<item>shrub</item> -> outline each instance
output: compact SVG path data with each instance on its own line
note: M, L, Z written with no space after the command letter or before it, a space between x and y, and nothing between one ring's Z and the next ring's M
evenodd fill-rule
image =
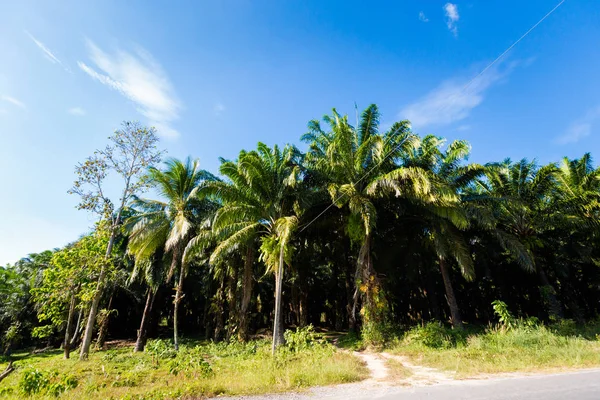
M188 375L200 376L205 377L212 374L212 367L204 358L201 347L197 346L192 348L185 346L180 349L175 358L174 356L168 363L169 372L174 375L177 375L182 372Z
M55 371L44 373L36 369L31 369L23 372L19 383L19 387L22 393L28 396L36 394L49 394L54 396L58 396L70 389L77 387L78 383L77 379L73 376L61 374Z
M146 345L145 350L148 354L150 354L154 362L157 363L161 360L170 359L176 357L177 352L174 348L173 344L169 341L164 340L160 339L155 339L153 340L148 340Z
M31 370L27 370L23 372L19 385L20 390L25 394L28 395L39 393L47 387L49 382L46 376L42 372L37 369L33 369Z
M302 328L297 328L296 331L286 330L284 334L286 345L289 350L296 353L302 351L312 348L318 342L316 333L312 324Z
M506 329L511 329L515 327L517 322L514 316L510 312L506 303L500 300L496 300L492 302L492 306L496 315L499 319L501 326Z
M422 326L418 326L411 329L404 335L404 342L412 344L418 344L426 347L438 349L446 349L456 347L457 344L466 342L466 335L464 332L445 327L441 322L430 322Z

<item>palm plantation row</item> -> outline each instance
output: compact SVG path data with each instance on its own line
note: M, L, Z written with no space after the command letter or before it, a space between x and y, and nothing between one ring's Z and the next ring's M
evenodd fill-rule
M481 165L468 162L470 147L464 140L450 143L432 135L421 137L412 132L409 121L397 122L381 133L378 109L374 104L363 111L355 127L335 111L321 121L311 121L302 141L308 145L306 153L291 145L270 147L260 142L255 150L240 152L236 160L222 160L218 176L201 169L198 161L169 159L161 165L153 130L129 123L111 139L114 144L77 166L78 178L72 192L82 196L81 207L102 216L95 231L61 250L33 255L4 270L0 288L8 287L0 319L6 348L31 343L30 335L63 345L66 353L81 340L80 357L86 359L93 334L101 347L105 339L137 336L136 350L143 350L147 337L172 334L177 349L182 335L245 341L255 334L273 334L273 349L283 342L284 328L312 324L333 329L360 331L367 341L379 341L388 328L434 320L449 321L456 330L467 324L486 324L494 319L491 302L502 299L518 316L533 316L543 320L570 318L580 323L597 317L600 311L599 234L600 169L595 169L589 155L542 166L526 159L516 162L508 160ZM103 194L101 182L111 169L124 178L125 185L118 209Z

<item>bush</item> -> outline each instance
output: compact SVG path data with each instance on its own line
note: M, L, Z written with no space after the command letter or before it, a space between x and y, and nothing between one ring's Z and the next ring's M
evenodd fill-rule
M168 364L169 372L174 375L177 375L182 372L189 376L189 375L206 377L212 374L212 370L211 366L204 358L201 347L197 346L192 348L185 346L180 349L180 350L175 357L170 360Z
M55 371L44 373L36 369L31 369L23 372L19 384L19 388L23 394L30 396L36 394L49 394L56 397L70 389L77 387L78 383L77 379L75 377L68 375L62 375Z
M153 340L148 340L146 345L145 350L148 354L150 354L154 362L157 363L161 360L170 359L176 357L177 353L171 341L164 340L160 339L155 339Z
M435 349L446 349L451 348L466 342L466 335L464 332L451 329L438 322L430 322L422 326L414 327L405 334L404 341L408 344L416 344Z
M35 369L33 370L27 370L23 372L19 385L20 390L25 394L28 395L39 393L43 390L48 386L49 382L47 378L41 371Z
M287 348L291 351L296 353L302 351L312 348L318 342L316 333L312 324L302 328L297 328L296 331L287 330L284 332L284 336Z

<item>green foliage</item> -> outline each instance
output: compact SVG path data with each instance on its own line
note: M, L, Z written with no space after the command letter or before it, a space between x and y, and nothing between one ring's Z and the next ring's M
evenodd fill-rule
M174 349L172 341L159 339L148 340L146 345L145 350L148 354L150 354L154 362L158 363L158 361L175 358L178 352Z
M54 326L52 325L42 325L44 326L39 326L34 328L31 333L32 337L38 338L41 339L51 337L54 332Z
M312 386L351 382L362 379L369 373L358 359L349 354L337 352L333 346L317 342L303 351L291 351L282 347L275 357L271 356L269 340L262 340L245 343L233 342L200 342L188 340L183 342L176 356L162 358L156 364L149 352L133 353L127 348L119 348L91 353L88 361L64 360L59 351L29 356L18 362L21 366L2 383L2 393L9 399L54 397L55 393L62 392L60 398L111 399L152 399L205 397L245 395L296 390ZM157 346L173 349L168 342Z
M169 372L174 375L177 375L183 372L186 376L207 377L213 372L211 365L205 359L204 348L199 346L191 347L187 346L183 346L177 353L176 357L172 358L167 364Z
M77 387L79 381L74 377L69 375L57 373L57 371L43 372L37 369L30 369L23 371L19 384L19 390L25 395L30 396L36 394L48 394L57 397L66 391Z
M500 300L496 300L492 302L495 315L499 318L499 321L502 327L506 329L510 329L514 328L517 324L517 320L515 318L510 312L506 303Z
M284 333L285 342L288 349L293 352L299 352L304 351L311 348L315 345L320 342L317 337L317 335L312 324L311 324L302 328L297 328L295 331L287 330Z
M464 343L466 339L465 333L460 331L449 328L438 322L430 322L423 325L412 328L406 332L403 341L408 344L435 349L446 349L455 347L460 343Z

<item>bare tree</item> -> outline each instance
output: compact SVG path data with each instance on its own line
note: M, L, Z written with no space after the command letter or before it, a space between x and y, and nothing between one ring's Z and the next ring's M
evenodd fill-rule
M78 164L75 169L77 177L69 193L78 195L82 198L77 208L90 211L99 215L101 219L107 222L110 235L105 254L105 261L102 266L98 278L96 290L92 300L80 352L80 360L87 359L88 355L99 304L105 288L105 281L113 247L121 222L122 211L132 197L147 188L148 184L145 173L148 167L152 166L159 162L163 152L157 149L158 139L155 128L143 126L137 122L124 122L121 128L115 131L113 135L109 137L110 143L105 149L95 151L93 156ZM116 174L122 182L121 196L118 201L118 208L114 210L114 204L106 194L105 182L110 173Z

